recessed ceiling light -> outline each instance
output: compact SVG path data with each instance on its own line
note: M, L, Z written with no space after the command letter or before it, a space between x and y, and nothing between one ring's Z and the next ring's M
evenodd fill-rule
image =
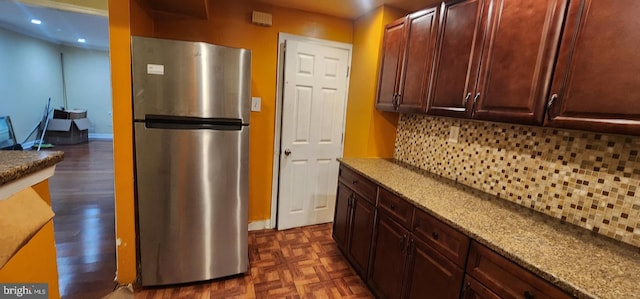
M77 41L79 43L84 43L87 41L83 38L78 38Z
M31 19L31 23L38 25L39 25L43 22L41 20L37 19Z

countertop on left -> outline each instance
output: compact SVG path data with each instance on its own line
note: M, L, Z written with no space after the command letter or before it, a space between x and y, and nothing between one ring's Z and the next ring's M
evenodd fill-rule
M54 165L62 161L64 157L64 153L60 151L0 151L0 187L2 185L26 176L30 174Z

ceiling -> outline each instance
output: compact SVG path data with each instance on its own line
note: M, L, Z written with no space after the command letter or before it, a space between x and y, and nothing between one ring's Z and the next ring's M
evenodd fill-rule
M319 1L315 0L256 0L256 1L277 6L292 8L307 11L330 15L353 20L382 5L386 5L412 12L428 7L432 6L440 2L439 0L323 0Z
M108 50L109 46L108 21L107 17L99 15L74 12L67 10L55 9L47 7L28 5L17 1L5 0L0 0L0 27L12 31L48 41L53 43L82 48ZM32 19L40 19L42 23L38 25L30 23ZM83 43L77 42L79 38L83 38L87 41Z
M59 4L63 1L39 0L0 0L0 27L12 31L48 41L53 43L76 47L103 50L109 50L108 22L106 12L89 7L85 10L82 6ZM411 12L437 4L439 0L324 0L320 1L308 0L255 0L255 1L276 6L291 8L349 19L355 19L381 5L387 5ZM32 24L31 19L37 19L42 21L41 25ZM79 38L83 38L87 41L83 43L77 42ZM227 0L201 0L205 1L229 1Z

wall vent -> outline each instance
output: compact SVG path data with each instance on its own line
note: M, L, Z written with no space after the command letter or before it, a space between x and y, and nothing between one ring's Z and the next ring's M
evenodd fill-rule
M253 11L252 16L252 23L262 26L268 27L272 26L272 15L268 13Z

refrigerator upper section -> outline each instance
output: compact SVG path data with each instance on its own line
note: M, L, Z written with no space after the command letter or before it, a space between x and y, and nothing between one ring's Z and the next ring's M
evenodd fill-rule
M248 124L250 115L251 50L231 48L199 42L189 42L140 37L133 36L132 41L132 63L134 114L135 120L144 120L146 115L164 115L207 118L218 118L241 119L244 124Z

